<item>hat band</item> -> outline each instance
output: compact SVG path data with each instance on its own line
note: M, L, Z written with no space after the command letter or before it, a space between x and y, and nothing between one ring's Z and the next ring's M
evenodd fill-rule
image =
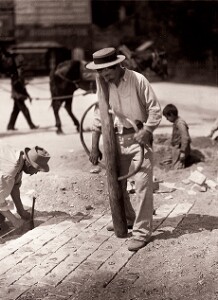
M97 58L98 57L93 58L94 62L96 65L101 64L113 62L117 59L116 53L114 53L109 56L103 57L99 57Z

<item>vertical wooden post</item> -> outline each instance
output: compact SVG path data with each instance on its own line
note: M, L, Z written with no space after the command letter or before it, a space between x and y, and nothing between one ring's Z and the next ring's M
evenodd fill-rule
M99 106L101 118L104 153L105 162L107 175L108 188L110 204L111 211L114 228L115 233L117 237L126 237L128 231L127 227L127 223L125 214L124 201L123 193L121 183L122 182L118 181L119 171L118 152L116 142L116 138L113 126L113 121L111 116L109 113L109 98L107 84L100 76L97 80L98 88L98 92L100 93Z

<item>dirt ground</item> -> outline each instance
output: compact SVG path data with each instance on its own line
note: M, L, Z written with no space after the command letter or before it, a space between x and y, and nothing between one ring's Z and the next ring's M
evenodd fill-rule
M177 221L177 217L169 223L169 228L165 227L163 231L159 230L153 241L135 257L133 257L127 266L128 273L127 278L138 276L143 277L143 282L137 281L127 298L128 282L117 288L111 288L105 299L111 299L114 292L114 299L160 300L193 299L218 299L218 291L216 281L218 274L217 264L218 227L217 190L208 189L206 192L192 191L192 184L185 185L182 181L188 178L191 172L200 167L203 168L202 173L210 179L215 180L217 176L218 142L212 142L209 138L197 137L193 139L193 147L200 148L205 160L182 170L176 170L160 167L164 145L159 141L168 140L169 134L155 136L154 159L155 163L154 174L158 180L173 184L167 187L159 183L159 189L154 192L154 207L156 211L162 204L185 203L190 200L197 208L174 229L172 223ZM31 178L31 181L25 182L25 188L30 189L34 187L37 192L37 214L52 212L59 214L82 215L88 215L94 212L109 209L106 174L104 170L97 174L90 173L90 166L85 153L80 151L60 157L58 174L39 175ZM135 193L132 189L131 197L134 206ZM172 188L175 183L176 191ZM187 191L192 192L188 195Z
M37 196L37 204L36 208L40 211L52 211L63 212L72 215L79 213L86 214L93 210L101 212L109 208L107 185L106 170L100 167L101 172L93 173L91 171L96 169L89 162L86 153L79 151L71 153L67 153L56 158L55 162L58 167L58 173L51 172L47 174L40 173L25 180L22 189L28 192L34 189ZM218 157L218 142L212 140L206 137L197 137L193 138L192 145L193 150L200 149L199 161L182 170L173 170L172 165L162 166L161 162L169 150L168 145L170 138L169 134L155 135L154 148L154 177L159 181L169 182L173 184L184 186L181 182L189 177L189 175L199 167L203 168L202 173L209 179L216 181L218 173L216 162ZM184 193L180 192L176 197L185 198ZM131 196L134 197L134 185ZM207 193L203 193L203 197L207 197ZM47 200L52 198L52 202Z
M201 167L203 173L207 178L216 181L218 177L217 163L218 159L218 142L206 137L218 110L211 108L207 101L209 95L213 106L217 101L217 89L210 87L192 86L193 92L190 96L190 86L175 85L168 83L155 83L154 89L158 95L162 106L168 103L174 103L179 106L181 113L190 125L190 131L192 138L192 148L198 150L204 157L204 161L194 164L183 170L173 170L169 167L165 168L159 164L168 149L171 127L164 119L155 134L154 145L154 175L157 180L171 183L168 187L160 185L159 189L166 189L162 192L154 191L154 206L156 210L162 203L170 204L176 199L183 203L188 198L198 202L202 207L202 216L207 215L207 218L201 219L201 215L197 214L179 225L169 239L169 232L163 233L150 244L146 248L140 255L147 255L140 260L146 263L144 280L131 299L162 299L166 300L183 299L218 299L218 289L215 284L218 273L217 247L218 243L217 233L218 225L217 218L218 214L217 205L213 205L213 211L204 213L204 205L210 203L217 204L217 191L210 189L204 192L192 191L191 184L185 185L182 181L188 178L191 172ZM17 123L18 131L8 133L5 129L12 105L7 92L4 91L1 103L0 138L4 141L20 149L37 145L45 147L51 154L50 173L40 173L35 176L24 176L22 188L23 200L27 206L31 204L26 194L33 190L37 197L36 208L36 214L46 214L50 213L75 215L99 212L109 209L106 172L103 168L100 173L90 173L92 167L84 150L81 145L79 136L68 117L62 109L61 113L65 135L57 137L54 126L54 120L48 101L35 101L30 107L31 113L36 123L40 125L40 129L33 132L28 129L24 119L20 116ZM74 108L79 119L87 107L96 101L95 95L82 97L80 90L74 101ZM50 97L46 78L34 80L28 89L33 95L43 97ZM91 141L91 135L89 131L83 134L88 146ZM1 80L1 87L9 88L9 80ZM91 128L91 113L85 124L85 128ZM135 193L133 189L131 196L134 204ZM170 191L176 185L177 189ZM144 291L140 288L145 285ZM189 102L192 95L193 101ZM137 264L133 267L137 269Z

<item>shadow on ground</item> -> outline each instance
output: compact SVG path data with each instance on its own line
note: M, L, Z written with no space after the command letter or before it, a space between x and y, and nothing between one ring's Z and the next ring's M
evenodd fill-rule
M57 222L57 218L56 220L55 217L63 218L63 220L70 220L73 222L71 223L76 223L83 219L83 220L87 220L92 218L92 217L89 213L85 214L80 212L75 214L73 216L64 212L60 211L54 211L50 212L44 211L35 211L34 216L35 216L34 220L27 221L22 227L17 229L13 227L12 226L9 221L7 221L3 222L0 226L0 244L4 244L6 242L10 240L16 239L20 237L30 230L32 230L37 227L41 225L42 226L46 225L46 221L52 218L54 218L54 224ZM51 221L50 224L52 223Z
M197 233L205 231L211 231L217 229L218 229L218 217L206 215L194 214L189 214L189 215L183 218L183 219L176 228L172 227L172 231L170 225L168 226L160 226L157 231L159 232L153 237L152 241L157 240L165 240L175 238L177 238L183 235ZM179 217L172 218L168 218L169 224L172 222L172 224L177 222L181 217L182 216L177 216Z
M16 130L12 131L9 131L1 133L0 134L0 138L7 138L13 136L24 135L28 135L33 133L33 130L23 131ZM39 127L38 129L34 130L34 133L39 134L37 133L48 132L54 132L54 126L47 126L43 127Z

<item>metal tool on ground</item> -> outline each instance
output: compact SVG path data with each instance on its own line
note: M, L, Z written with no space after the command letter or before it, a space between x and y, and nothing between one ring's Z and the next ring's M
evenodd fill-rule
M33 198L31 199L33 199L32 203L31 214L30 225L30 229L36 228L35 227L34 220L35 206L36 197L34 195Z

